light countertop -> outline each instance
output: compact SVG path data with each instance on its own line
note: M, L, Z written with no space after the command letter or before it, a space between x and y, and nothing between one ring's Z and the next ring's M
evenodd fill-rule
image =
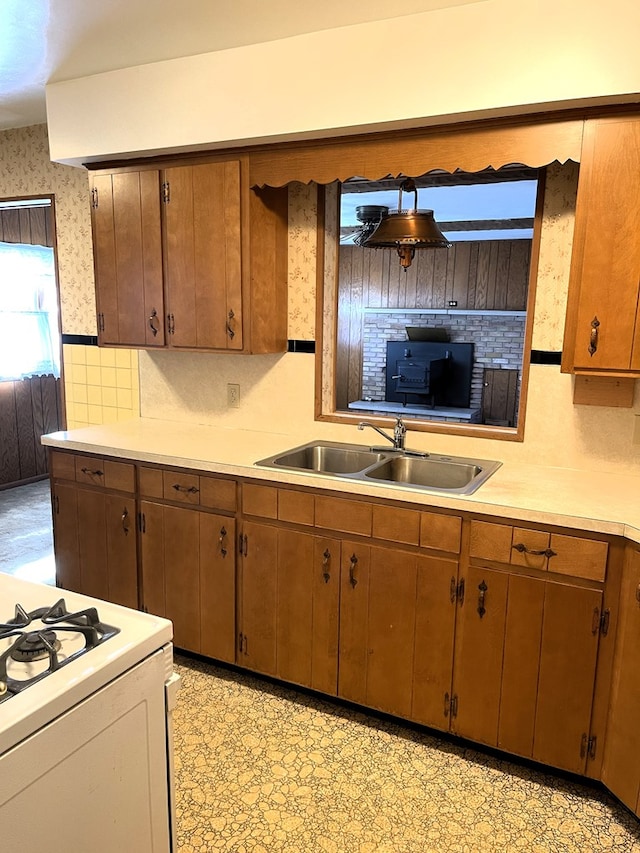
M335 476L256 467L256 461L313 440L317 436L261 432L256 430L223 428L204 425L141 418L119 423L58 432L43 436L42 443L49 447L211 472L345 493L396 500L428 507L437 507L569 527L587 531L618 535L640 543L640 478L626 475L585 471L511 462L504 463L473 495L460 496L390 485L350 480Z

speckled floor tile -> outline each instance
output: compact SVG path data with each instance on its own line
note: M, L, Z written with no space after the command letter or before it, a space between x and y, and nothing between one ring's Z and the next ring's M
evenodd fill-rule
M527 853L587 853L640 851L640 824L606 793L480 753L387 720L382 720L276 685L177 655L176 668L183 680L174 717L178 846L179 852L230 851L237 853L492 853L515 850Z

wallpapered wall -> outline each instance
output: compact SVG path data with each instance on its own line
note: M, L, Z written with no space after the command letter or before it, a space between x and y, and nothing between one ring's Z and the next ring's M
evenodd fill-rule
M96 335L94 286L89 199L87 173L83 170L52 163L50 159L46 124L0 132L0 198L46 194L55 194L57 241L57 253L60 285L62 332L84 335Z
M219 424L233 428L276 430L308 441L309 435L349 441L357 440L352 427L314 421L314 355L292 353L279 356L245 356L190 353L132 351L128 360L122 350L115 364L113 350L65 345L65 382L69 428L140 414L144 416ZM532 365L530 379L524 444L422 433L411 435L415 446L442 452L519 461L535 458L545 465L640 473L640 445L632 443L635 422L640 419L639 393L632 410L572 405L572 378L552 365ZM45 126L0 132L0 197L55 193L63 333L92 335L96 333L87 174L82 170L50 163ZM533 349L561 350L573 230L577 169L575 164L550 166L547 183L533 334ZM314 186L293 185L290 190L289 267L289 338L309 340L315 338L316 194ZM237 409L227 409L226 382L241 383L241 406ZM330 397L331 369L323 373L323 399ZM334 279L334 258L325 258L325 281ZM327 334L333 322L329 311L322 316ZM330 334L324 335L327 349Z

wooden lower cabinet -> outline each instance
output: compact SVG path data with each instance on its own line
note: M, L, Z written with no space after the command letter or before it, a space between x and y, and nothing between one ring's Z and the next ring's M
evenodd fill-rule
M335 696L337 685L340 542L329 538L253 522L245 522L241 539L242 557L241 586L241 621L238 662L243 666Z
M472 566L466 571L464 597L458 615L453 683L454 704L451 729L455 734L576 773L584 773L588 758L594 747L590 729L602 611L603 594L600 590Z
M152 501L141 501L142 600L145 610L170 619L174 627L174 642L177 647L229 662L235 661L235 519L191 508L175 507Z
M602 780L609 790L640 817L640 728L638 721L640 706L640 547L628 546L626 557L625 573L620 600L620 618L614 664L614 672L602 776Z
M450 594L452 579L455 585L458 564L454 561L347 541L342 544L340 619L339 696L351 701L441 728L446 728L443 710L444 696L450 686L455 613Z
M72 483L54 482L53 494L54 537L56 560L56 580L57 586L133 608L138 607L137 553L135 516L135 501L133 497L79 486Z

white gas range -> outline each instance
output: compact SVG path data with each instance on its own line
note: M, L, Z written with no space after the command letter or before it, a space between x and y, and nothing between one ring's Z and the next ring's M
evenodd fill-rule
M0 573L0 817L2 849L38 850L65 853L70 849L109 852L164 853L175 849L171 715L179 680L173 672L172 625L168 620L53 587L32 583Z

